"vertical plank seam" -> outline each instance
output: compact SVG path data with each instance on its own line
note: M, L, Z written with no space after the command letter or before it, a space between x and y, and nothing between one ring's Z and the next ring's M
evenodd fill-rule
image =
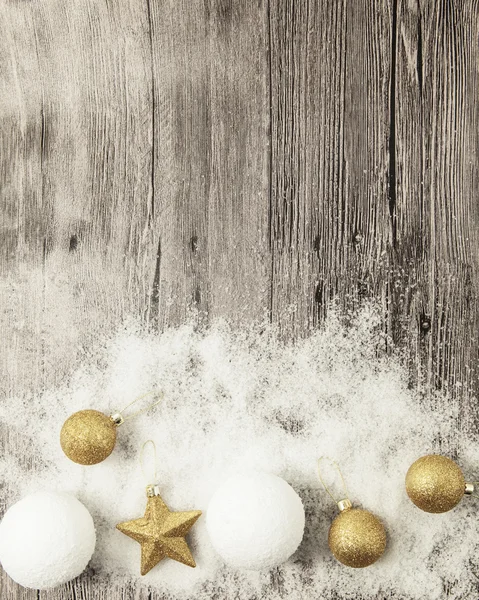
M417 50L416 67L419 90L419 130L424 132L424 111L423 96L424 76L423 53L423 39L421 1L417 0ZM419 148L420 154L420 166L421 178L419 190L419 198L421 210L420 217L422 217L422 211L424 207L424 193L426 166L426 158L424 144L422 141ZM426 255L426 245L424 242L421 259ZM429 312L423 301L422 312L424 314Z
M46 310L46 293L47 289L46 272L46 263L48 247L47 231L45 231L43 236L42 259L42 318L40 332L40 369L42 381L41 385L43 390L46 380L46 366L45 333L44 329ZM40 166L41 188L40 192L42 209L44 208L45 190L44 164L45 154L45 111L44 88L42 82L41 87L41 96L40 119L41 126L40 137ZM33 25L35 48L37 64L39 71L41 71L40 57L37 30ZM32 23L35 23L33 18Z
M157 250L155 268L150 303L151 308L150 311L150 322L152 321L155 326L159 327L159 312L160 290L161 266L162 251L161 244L161 236L159 236Z
M154 64L153 41L153 24L150 0L146 0L150 48L151 93L151 126L152 130L151 137L151 196L147 222L149 228L154 221L155 213L155 158L156 154L155 135L156 120L155 117L156 110L155 93L155 79ZM161 259L162 255L161 248L161 236L159 233L152 289L150 299L150 311L149 318L157 328L159 325L159 297L160 293Z
M43 237L42 264L42 312L40 334L41 344L40 348L41 366L41 389L45 390L46 374L46 350L45 329L46 311L47 313L46 304L47 285L46 276L47 243L46 233Z
M429 189L430 206L429 215L430 249L431 247L430 265L428 270L429 282L429 299L431 327L428 343L427 374L426 386L428 398L432 397L433 384L434 380L433 375L434 364L433 363L434 345L437 334L436 316L438 312L437 304L438 300L436 287L437 255L436 214L437 207L435 200L437 196L437 158L438 154L437 143L438 111L435 106L439 104L437 96L438 68L440 39L439 30L442 17L442 8L440 4L436 7L435 30L435 38L433 54L432 81L432 96L431 100L432 106L431 133L431 159L430 169L431 175Z
M417 25L417 48L416 67L418 80L419 92L420 99L422 100L423 92L423 45L422 22L422 16L421 5L420 0L417 0L417 14L418 18Z
M150 0L146 0L149 33L150 49L151 88L152 104L152 113L151 120L152 124L151 147L152 156L151 161L151 190L152 188L151 196L149 218L149 225L154 218L155 210L154 211L155 193L155 113L156 109L155 100L155 85L154 66L153 43L153 33L152 29L153 27Z
M41 193L42 207L43 209L45 186L44 170L45 152L45 113L44 106L43 91L42 93L41 118L41 147L40 158L41 180L42 184L41 189Z
M398 1L393 0L392 11L391 57L390 78L389 118L389 161L388 182L389 210L391 219L392 239L392 247L396 247L397 232L396 213L397 191L396 156L396 89L397 37L397 23Z
M269 137L268 192L269 212L268 216L269 236L269 245L271 257L270 262L270 279L269 318L270 324L273 318L274 276L274 233L273 229L274 225L273 220L273 192L272 188L273 184L272 180L273 166L273 134L272 130L273 126L273 107L272 102L273 98L272 83L272 43L271 20L271 0L267 0L267 7L268 47L268 58L269 84L268 96L269 104L269 122L268 133Z
M41 130L40 163L41 187L41 197L42 209L44 204L45 192L44 162L45 160L45 133L46 129L45 118L45 96L43 82L41 83L41 105L40 109L41 123ZM41 67L40 54L37 31L36 27L33 27L34 33L35 49L39 73L42 71Z
M349 232L347 226L348 214L346 202L346 196L347 190L345 186L345 129L344 125L345 117L345 98L348 42L348 30L347 7L343 2L342 7L342 35L341 42L342 54L340 57L340 73L342 73L342 80L340 84L340 96L339 100L340 106L340 112L338 134L338 195L341 199L341 244L343 248L343 264L347 264L348 256L347 258L348 246L347 239Z

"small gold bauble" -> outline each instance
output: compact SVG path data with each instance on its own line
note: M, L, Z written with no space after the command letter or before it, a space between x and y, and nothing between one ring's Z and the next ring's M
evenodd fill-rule
M466 482L462 471L454 461L446 457L438 455L428 455L419 459L411 465L406 476L406 492L414 504L424 511L431 513L441 513L449 511L457 505L464 495Z
M378 560L384 552L386 547L386 532L382 523L375 515L368 511L356 508L346 508L335 518L330 527L328 541L330 549L337 560L347 566L355 568L361 568L369 566Z
M93 465L101 462L107 458L112 452L116 442L116 432L117 426L112 418L96 410L82 410L71 415L65 422L61 430L60 439L61 446L66 456L74 462L83 465Z

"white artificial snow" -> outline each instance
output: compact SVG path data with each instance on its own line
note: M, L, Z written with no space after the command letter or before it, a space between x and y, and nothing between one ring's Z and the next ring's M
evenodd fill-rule
M25 440L25 456L35 457L36 472L32 475L25 460L7 454L0 458L0 475L10 502L39 488L72 491L91 510L97 529L97 547L91 565L98 578L113 577L117 581L138 580L159 590L168 598L204 600L214 597L241 600L257 598L353 598L357 595L436 600L448 589L449 598L473 597L477 591L479 566L476 499L465 498L455 510L439 516L422 513L408 500L403 481L409 465L421 455L433 452L454 455L470 480L474 478L479 459L478 442L457 431L457 406L446 397L429 400L418 391L408 389L408 372L399 355L385 352L378 310L367 305L354 317L331 310L322 328L294 345L282 345L271 326L255 326L239 332L218 321L201 333L190 324L158 334L147 333L139 326L127 325L89 349L89 357L61 388L46 390L41 396L10 398L0 405L0 418L12 436ZM253 469L270 472L287 480L302 498L306 511L306 529L302 544L290 560L274 570L255 573L226 567L208 539L203 515L193 527L189 540L198 568L193 569L166 559L143 578L139 578L140 546L114 529L117 522L142 516L145 506L145 483L138 461L142 443L153 438L158 449L158 477L164 499L173 510L206 509L214 490L229 477ZM337 509L318 481L316 458L327 455L340 463L353 502L378 514L388 530L388 545L384 557L368 569L350 569L338 563L328 550L327 533ZM87 407L114 413L143 392L159 387L165 391L165 400L151 412L127 422L119 429L117 446L111 457L97 466L82 467L69 461L61 452L58 435L64 420L73 412ZM334 470L324 473L338 497L342 493Z
M94 524L91 515L83 504L70 494L46 492L35 492L26 496L9 508L0 524L0 562L9 576L22 586L35 589L47 589L56 587L75 578L84 571L94 552L96 539Z
M211 544L230 567L259 571L281 565L295 552L302 541L305 523L305 514L301 499L291 486L283 479L269 473L253 471L230 477L216 490L209 503L206 518L206 525Z

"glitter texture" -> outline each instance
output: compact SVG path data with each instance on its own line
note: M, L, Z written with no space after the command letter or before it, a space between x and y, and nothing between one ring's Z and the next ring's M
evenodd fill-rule
M425 512L432 513L441 513L449 511L457 505L465 494L465 478L459 466L452 460L446 457L438 455L427 455L414 462L409 469L406 476L406 490L413 503Z
M76 590L116 588L120 596L133 585L139 597L151 595L169 600L209 600L216 595L220 599L304 600L308 598L400 598L404 600L442 600L446 588L449 600L479 597L479 542L477 513L479 500L467 498L442 518L422 512L409 500L404 483L409 466L420 456L437 453L458 457L458 463L472 480L479 479L479 438L475 421L458 428L460 406L476 406L475 392L463 384L460 403L444 388L431 391L420 383L411 386L408 358L388 343L388 353L380 332L384 307L366 304L353 314L331 308L320 328L293 344L282 343L273 325L253 325L240 329L214 319L203 329L189 323L157 333L135 321L122 324L113 332L104 330L80 357L75 368L65 359L68 376L32 395L11 392L0 403L0 423L10 440L0 455L3 508L39 488L73 493L90 510L98 531L97 547L90 565L96 576L84 575ZM139 545L115 529L115 524L144 514L146 500L142 492L147 483L140 467L140 447L151 438L158 448L158 473L163 501L175 510L206 509L215 491L227 478L256 469L283 477L300 495L307 515L304 539L293 557L275 569L258 572L228 568L212 546L203 517L198 520L187 538L198 568L188 568L173 560L166 560L141 578ZM388 547L379 561L366 569L349 569L335 559L328 546L328 531L338 511L318 480L317 459L324 454L339 462L353 503L378 515L387 529ZM159 386L165 393L164 401L120 430L115 449L108 459L92 468L78 468L62 453L55 433L74 411L99 407L110 415L136 397ZM341 485L324 473L335 497L341 497ZM65 315L58 322L58 336L64 331ZM24 450L21 456L12 449L21 446Z
M196 510L181 512L174 512L170 511L159 495L148 498L147 506L144 517L134 520L121 523L116 526L118 530L141 544L141 575L145 575L162 560L167 557L191 567L196 567L196 563L184 538L202 513Z
M60 444L67 457L74 462L83 465L92 465L100 463L108 457L114 449L116 441L116 431L117 427L110 417L96 410L83 410L72 414L65 422L60 433Z
M348 567L360 568L370 566L380 558L386 547L386 534L384 526L376 516L368 511L356 508L348 508L340 513L334 520L330 527L328 539L329 546L336 559Z

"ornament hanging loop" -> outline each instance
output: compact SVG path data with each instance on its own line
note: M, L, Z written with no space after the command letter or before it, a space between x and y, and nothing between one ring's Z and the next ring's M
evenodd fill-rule
M136 398L130 403L122 409L122 410L111 415L111 418L116 425L118 426L124 423L125 421L144 413L148 411L155 406L161 402L164 397L164 392L157 390L152 390ZM126 410L144 398L151 395L159 396L157 400L145 407L125 417L123 414Z
M140 466L144 477L148 484L147 487L147 494L149 497L159 495L159 490L155 494L155 488L159 487L156 485L157 477L157 453L156 446L153 440L147 440L143 445L141 449L140 456ZM144 457L146 446L149 444L151 444L153 451L153 461L152 478L146 473ZM151 483L153 480L153 484Z
M349 493L346 485L344 477L340 468L337 462L328 457L323 456L319 458L317 462L318 474L319 479L324 488L326 492L331 498L338 507L340 511L343 511L352 508L352 503L349 497ZM321 464L323 461L327 461L335 468L339 475L341 480L344 494L342 498L335 498L331 492L330 488L326 484L323 478L321 470Z

